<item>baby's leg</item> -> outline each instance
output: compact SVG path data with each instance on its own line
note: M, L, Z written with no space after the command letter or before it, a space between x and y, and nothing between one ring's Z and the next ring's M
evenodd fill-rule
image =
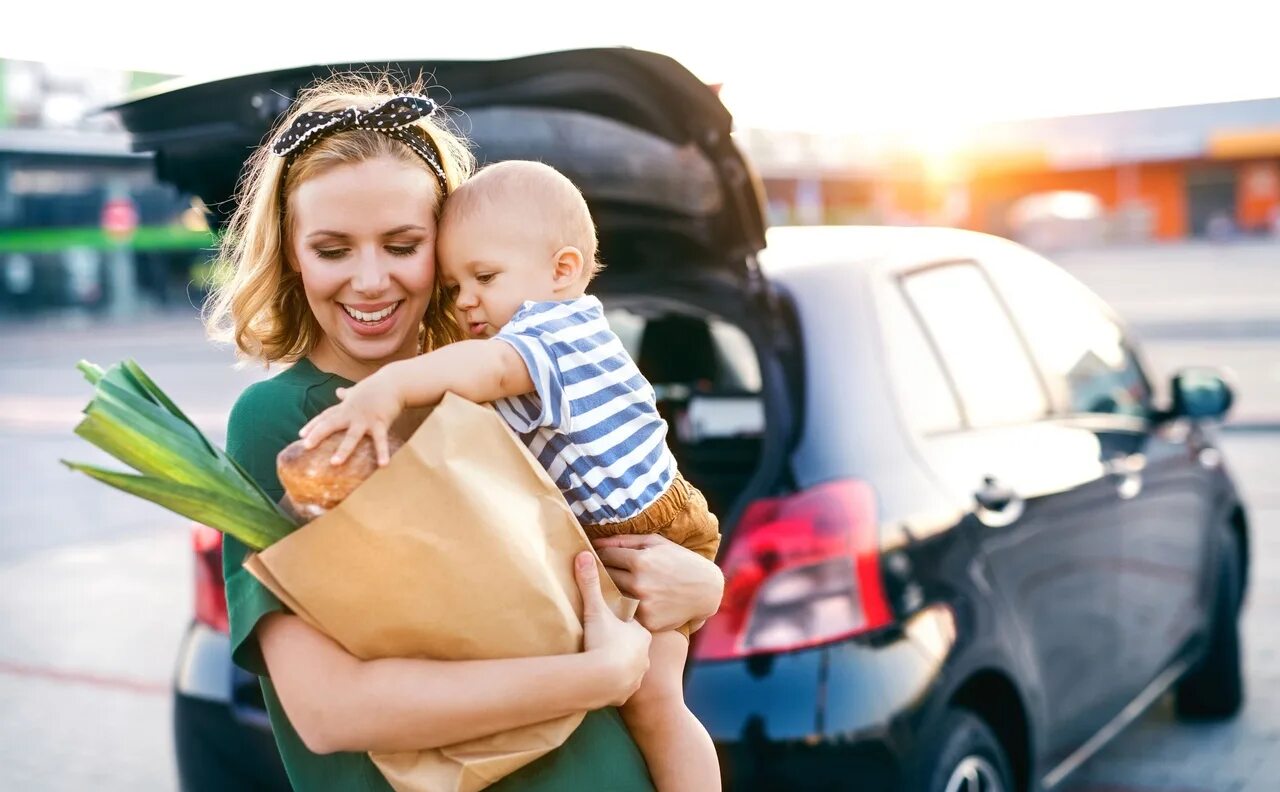
M650 651L650 666L639 689L619 710L646 761L658 792L704 792L721 789L718 761L712 741L704 727L686 707L683 699L682 676L689 646L688 639L677 631L654 633Z

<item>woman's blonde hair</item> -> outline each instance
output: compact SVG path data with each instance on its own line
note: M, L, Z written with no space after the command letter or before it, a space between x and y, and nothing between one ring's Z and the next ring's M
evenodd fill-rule
M292 218L288 198L301 183L337 167L389 156L430 172L430 168L406 143L373 130L353 129L330 134L294 156L286 169L286 158L273 154L269 141L260 146L249 160L237 190L237 205L220 242L217 284L205 306L204 318L209 337L236 345L238 357L265 362L293 362L309 354L323 333L307 302L300 275L289 265ZM326 78L302 91L277 129L287 129L301 114L314 111L338 112L352 106L368 108L404 93L426 93L421 81L408 86L399 85L388 75L341 74ZM414 122L438 150L450 193L466 180L474 169L474 158L463 139L436 116ZM427 351L462 338L445 292L437 278L421 327L420 347ZM446 196L441 195L436 206L437 217Z

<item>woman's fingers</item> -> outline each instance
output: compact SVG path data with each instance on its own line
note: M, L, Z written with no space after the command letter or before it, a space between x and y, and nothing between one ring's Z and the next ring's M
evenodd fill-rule
M607 568L634 571L639 559L640 550L618 547L610 545L601 545L593 542L601 561Z
M609 570L609 575L611 579L623 595L635 599L640 599L639 595L636 589L636 576L631 572L627 570L610 566L606 563Z
M657 534L620 534L591 540L593 545L597 550L603 547L623 548L641 550L662 545L664 543L671 543L668 539Z
M584 551L575 557L575 578L583 599L583 617L584 623L590 619L596 619L605 609L605 605L601 591L598 569L592 554Z

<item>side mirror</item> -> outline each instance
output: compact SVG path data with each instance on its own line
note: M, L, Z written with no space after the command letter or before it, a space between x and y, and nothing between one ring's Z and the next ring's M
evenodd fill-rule
M1213 368L1197 367L1179 370L1173 377L1171 388L1172 394L1171 417L1186 417L1194 419L1220 419L1228 412L1234 400L1234 393L1221 372Z

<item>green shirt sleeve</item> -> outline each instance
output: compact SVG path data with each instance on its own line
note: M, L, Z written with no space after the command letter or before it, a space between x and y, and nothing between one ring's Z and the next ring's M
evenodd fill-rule
M296 438L298 429L305 423L305 390L290 386L278 378L251 385L237 401L230 414L227 433L227 451L274 501L283 497L283 490L276 475L275 460L278 453ZM225 581L233 661L239 666L261 676L268 676L254 632L259 621L269 613L288 612L284 605L241 565L249 549L231 536L225 536L223 547L223 570Z

